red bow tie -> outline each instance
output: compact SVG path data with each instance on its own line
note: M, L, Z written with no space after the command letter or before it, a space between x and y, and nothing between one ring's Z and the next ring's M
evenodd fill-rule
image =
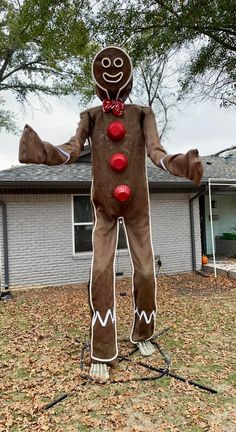
M103 100L102 108L103 112L108 112L112 111L112 113L116 116L122 116L122 115L124 111L125 105L122 101L116 100L104 99L106 100Z

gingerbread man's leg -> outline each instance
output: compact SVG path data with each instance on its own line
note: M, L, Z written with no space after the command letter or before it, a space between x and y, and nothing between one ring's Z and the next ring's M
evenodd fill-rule
M134 321L131 336L131 342L136 343L146 341L152 337L154 332L156 313L156 283L154 262L154 258L151 240L150 225L147 209L141 210L143 209L139 207L136 212L136 218L131 214L132 217L126 217L124 221L133 265L133 292L134 314ZM146 350L147 354L143 353L143 355L149 355L150 350Z
M91 332L91 359L92 363L112 363L118 355L117 342L116 322L115 299L115 254L118 236L118 223L115 217L109 217L100 206L95 209L95 224L93 234L93 255L89 294L92 313Z

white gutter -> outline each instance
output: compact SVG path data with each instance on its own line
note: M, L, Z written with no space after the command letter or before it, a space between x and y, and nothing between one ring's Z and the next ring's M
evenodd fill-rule
M213 227L212 208L211 190L211 186L235 186L236 184L236 179L232 179L216 178L209 178L208 180L209 200L210 220L211 232L212 250L213 256L214 276L217 277L216 263L215 254L215 249L214 234ZM230 183L233 181L235 183ZM220 183L217 182L220 181Z

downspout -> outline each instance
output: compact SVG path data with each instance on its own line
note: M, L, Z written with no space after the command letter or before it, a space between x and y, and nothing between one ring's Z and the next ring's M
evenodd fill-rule
M193 205L194 201L202 195L205 194L206 189L205 186L198 192L198 193L191 198L189 202L190 206L190 221L191 237L191 241L192 261L192 270L197 273L203 276L208 277L206 274L196 269L196 256L195 237L195 233L194 218L194 214Z
M2 208L2 217L3 237L3 244L4 264L4 291L1 290L0 299L7 300L11 299L11 294L9 290L9 267L8 246L8 241L7 220L7 207L5 202L0 200L0 205Z

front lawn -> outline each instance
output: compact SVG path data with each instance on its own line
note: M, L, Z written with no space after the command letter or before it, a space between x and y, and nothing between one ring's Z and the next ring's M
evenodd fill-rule
M219 393L213 394L173 379L165 377L155 381L125 381L134 377L148 375L145 370L129 363L121 362L111 373L112 380L124 381L120 383L94 384L85 382L80 376L80 362L81 346L89 337L89 311L86 285L70 286L15 292L13 301L0 303L0 432L30 432L119 431L198 432L202 431L223 432L232 432L236 430L235 397L235 352L236 280L220 277L216 279L212 276L205 278L195 274L159 276L157 301L159 306L159 316L157 322L157 331L170 326L170 330L158 339L161 346L171 356L173 372L217 389ZM128 353L133 346L125 340L129 335L133 313L130 293L131 279L117 281L117 310L120 353ZM43 410L46 404L64 393L71 393L67 398L47 411ZM164 365L158 351L154 357L145 361L160 367ZM87 354L85 360L85 373L89 370ZM139 357L136 353L133 358L138 361Z

